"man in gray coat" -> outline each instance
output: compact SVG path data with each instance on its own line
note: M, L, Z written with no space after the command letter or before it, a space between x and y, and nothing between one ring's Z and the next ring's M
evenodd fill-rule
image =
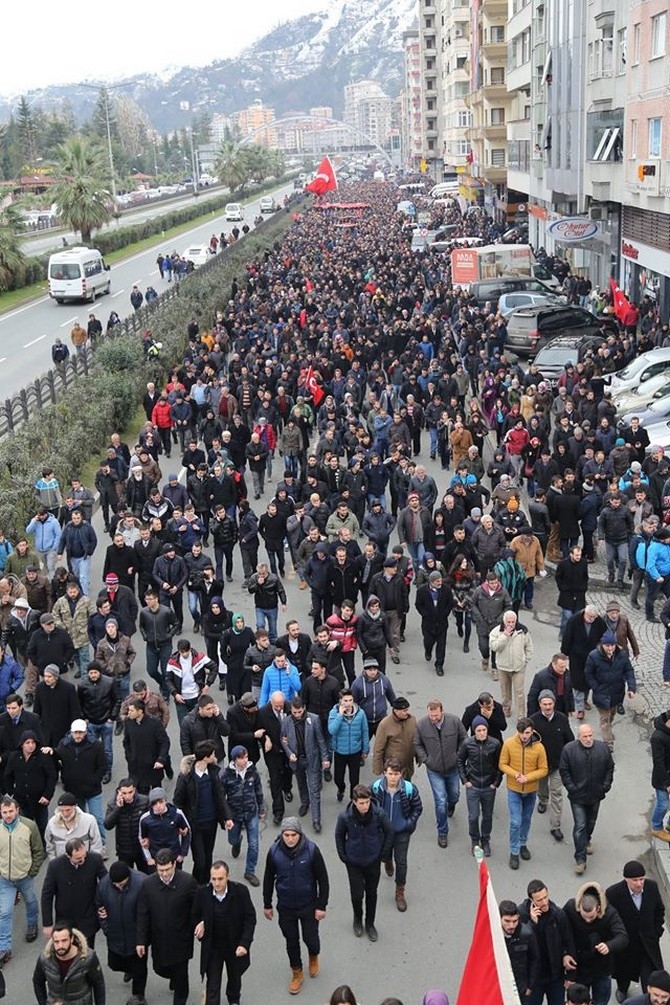
M417 762L425 765L434 800L437 829L437 840L439 848L446 848L448 844L448 818L452 816L460 796L460 788L457 758L459 748L468 735L459 717L450 713L445 713L442 702L437 699L431 699L427 705L427 715L418 721L414 742L415 754Z
M296 775L300 799L299 816L303 818L311 808L312 823L316 834L321 832L320 796L322 783L322 771L331 768L328 747L323 734L319 717L312 713L307 712L302 697L296 696L291 700L290 715L283 717L281 743L286 754L291 771Z

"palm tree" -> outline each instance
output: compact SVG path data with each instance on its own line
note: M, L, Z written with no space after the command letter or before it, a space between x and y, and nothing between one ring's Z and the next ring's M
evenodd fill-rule
M25 256L21 250L16 234L21 230L22 221L15 206L9 205L0 214L0 293L18 286L16 281L21 279L25 270L26 262Z
M243 188L250 176L247 163L243 153L243 148L238 148L234 143L227 141L221 145L216 162L215 172L221 183L225 185L233 192L239 188Z
M74 137L63 144L59 150L59 174L63 180L53 188L53 198L65 223L81 234L82 243L90 243L92 230L100 227L111 219L112 211L111 197L108 186L109 166L103 149L97 142L81 137Z

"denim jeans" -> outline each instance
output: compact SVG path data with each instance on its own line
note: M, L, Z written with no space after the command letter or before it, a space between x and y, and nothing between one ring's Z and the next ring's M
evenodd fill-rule
M575 851L574 856L576 863L586 862L587 854L586 850L596 824L600 806L599 802L588 805L580 804L570 801L574 821L573 838Z
M277 636L277 629L278 609L263 609L256 606L256 629L267 628L269 635L269 639L271 643L275 643Z
M245 874L254 874L257 866L259 854L259 817L256 815L251 818L243 821L235 821L233 827L227 832L229 844L233 846L241 844L242 834L243 827L246 832L248 845L245 869Z
M92 559L90 555L82 558L70 558L69 562L72 573L76 576L80 583L82 594L89 597L90 585L91 565Z
M628 560L628 543L624 541L614 543L606 541L606 559L608 570L608 576L612 578L616 575L618 581L623 582Z
M407 542L406 545L415 569L422 564L425 554L425 549L424 542Z
M458 803L460 795L460 784L458 770L454 769L445 775L428 769L427 773L434 800L437 830L438 834L443 835L448 834L449 827L448 820L448 808L454 806Z
M651 824L652 830L663 830L663 825L664 817L670 806L670 795L666 789L654 789L656 800L652 815Z
M534 577L527 577L524 589L524 605L528 608L532 606L534 595Z
M670 578L666 577L661 584L647 574L645 576L645 616L648 620L654 616L654 604L659 592L663 592L666 599L670 596Z
M38 922L38 903L34 888L34 881L32 877L27 877L18 880L10 881L0 875L0 951L11 950L12 946L13 913L17 891L21 893L26 907L26 922L28 926L36 926Z
M471 841L477 844L480 840L490 840L492 828L493 812L497 789L491 787L483 788L478 788L466 786L465 791L468 814L468 828Z
M535 806L536 792L526 793L521 793L508 789L507 793L509 820L509 834L510 854L518 855L521 846L527 845L533 812Z
M88 727L88 734L101 741L106 759L108 770L111 774L113 765L113 731L114 727L112 723L93 724L89 722Z
M127 673L117 676L115 680L117 691L117 695L121 702L130 695L130 670Z
M188 608L195 625L199 625L201 618L201 605L200 607L201 598L200 593L192 590L187 590Z
M429 433L430 448L430 452L431 458L434 458L437 452L438 442L437 427L429 427L428 431Z
M86 673L90 660L90 648L88 642L81 646L75 649L75 662L80 670L83 678Z
M166 641L157 648L152 645L147 644L146 649L146 667L148 675L158 684L162 696L167 699L170 695L166 685L165 674L168 661L172 651L172 645L170 641Z
M197 707L198 699L197 697L195 698L186 699L182 702L175 702L175 706L177 715L178 722L181 726L181 723L186 716Z
M93 815L97 821L103 846L106 842L106 833L104 825L103 795L101 794L91 796L87 798L77 798L77 804L80 809Z

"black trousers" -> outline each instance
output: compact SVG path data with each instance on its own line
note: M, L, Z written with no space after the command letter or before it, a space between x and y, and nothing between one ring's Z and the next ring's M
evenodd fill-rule
M202 885L208 882L213 856L213 852L219 825L217 819L212 821L191 823L191 851L193 858L192 876Z
M266 765L268 770L272 804L273 817L283 818L285 809L284 792L292 792L292 773L284 755L270 753L266 758Z
M302 968L302 963L300 941L300 927L302 931L302 938L310 956L318 956L320 952L320 944L318 923L315 917L315 906L303 911L297 911L284 908L278 908L278 914L279 926L285 939L290 964L291 968Z
M189 960L184 960L169 966L158 964L154 961L153 968L156 974L170 980L170 987L173 992L173 1005L187 1005L189 996Z
M147 957L139 958L136 953L125 955L118 954L108 949L108 965L111 970L117 972L127 973L132 975L132 984L131 986L132 994L143 998L147 982Z
M345 786L345 773L348 766L349 772L350 795L353 799L353 788L359 783L361 763L361 752L347 755L336 753L334 755L334 779L338 792L344 792Z
M436 668L444 668L446 652L447 629L437 632L432 631L432 626L422 625L422 631L424 648L426 655L431 655L435 646L435 664Z
M363 902L365 899L365 924L366 928L374 924L377 904L377 893L380 877L381 862L377 861L367 866L358 866L348 863L346 865L349 880L351 900L355 920L363 921Z
M123 862L132 868L134 868L143 873L147 874L149 870L147 865L146 858L139 844L136 852L119 852L117 847L117 859Z
M205 1005L220 1005L221 999L222 971L225 963L227 973L226 996L230 1005L240 1002L242 978L237 957L234 954L234 950L230 953L224 953L213 947L206 971L206 986Z

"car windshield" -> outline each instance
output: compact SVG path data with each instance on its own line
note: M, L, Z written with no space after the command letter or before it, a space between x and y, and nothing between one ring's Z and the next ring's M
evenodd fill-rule
M634 360L616 375L620 378L626 379L636 373L644 363L644 361L640 359Z
M60 280L73 280L81 277L80 265L73 263L54 264L51 265L50 274L50 278Z
M564 365L570 363L574 363L577 355L577 349L555 349L546 349L537 354L535 361L539 368L543 364L555 364Z

